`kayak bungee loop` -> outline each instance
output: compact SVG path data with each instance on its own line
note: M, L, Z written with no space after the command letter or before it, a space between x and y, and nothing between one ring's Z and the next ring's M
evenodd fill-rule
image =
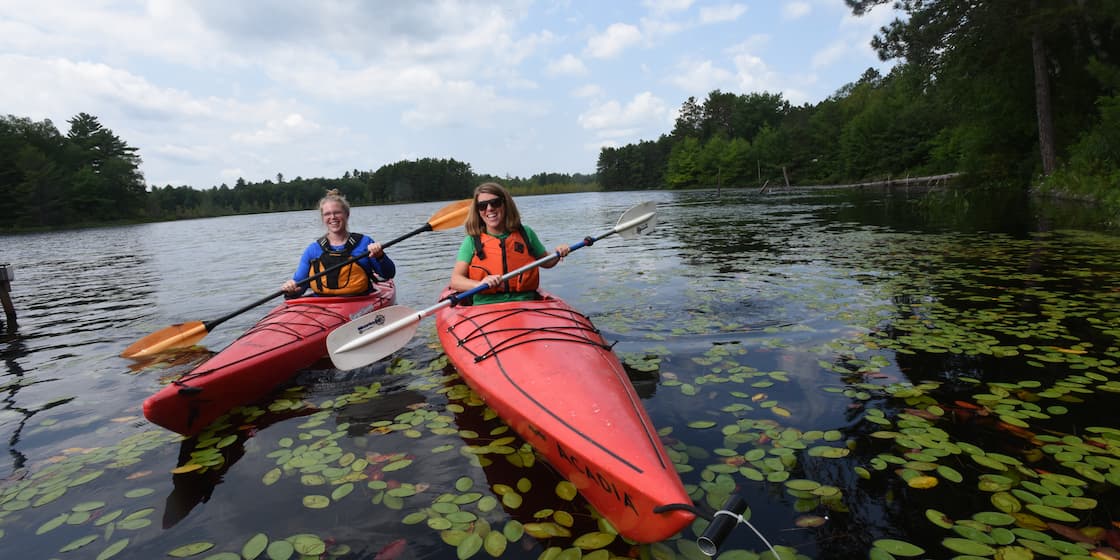
M194 395L203 391L202 387L197 387L184 384L181 380L174 380L173 383L180 386L178 390L178 394L186 396Z
M346 321L348 317L332 309L315 306L314 304L297 304L278 307L269 313L251 328L240 335L237 340L263 332L282 335L288 339L286 345L318 334ZM277 347L260 346L259 349L254 353L226 363L213 369L208 369L205 362L193 371L185 373L171 383L182 386L178 392L182 395L193 395L202 390L188 391L183 387L196 389L184 383L228 368L255 359L262 355L275 351ZM296 327L305 327L318 330L314 332L302 332ZM275 318L283 315L294 315L294 317Z
M777 559L781 557L761 533L742 516L747 506L746 500L737 495L731 495L720 510L711 515L706 514L694 505L681 503L658 506L652 510L656 513L662 513L675 510L685 510L711 522L697 541L697 545L704 554L710 557L715 556L723 542L737 524L742 523L748 526L762 541Z
M602 338L599 331L586 316L575 312L561 310L517 308L478 314L457 324L448 327L447 331L455 336L458 347L464 348L471 353L476 363L498 354L499 352L525 344L543 342L572 342L591 345L603 349L610 350L614 344L608 344ZM496 323L521 314L533 314L561 320L564 324L535 327L516 326L505 328L490 328ZM465 348L468 343L479 338L487 340L501 333L507 333L500 337L500 342L488 344L481 353ZM464 333L457 333L456 329L469 320L475 327Z

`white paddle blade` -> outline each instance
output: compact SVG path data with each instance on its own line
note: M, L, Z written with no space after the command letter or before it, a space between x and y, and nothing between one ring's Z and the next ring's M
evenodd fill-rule
M406 306L390 306L359 317L335 329L327 336L327 348L332 362L337 369L348 370L359 368L380 360L403 347L414 335L421 317L417 312Z
M656 224L656 203L652 201L646 201L631 208L624 213L619 219L614 229L614 231L624 238L629 239L650 233Z

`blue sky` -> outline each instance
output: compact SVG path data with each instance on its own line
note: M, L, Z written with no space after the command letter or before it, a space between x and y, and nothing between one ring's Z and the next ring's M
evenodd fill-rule
M237 181L303 177L337 177L351 169L374 170L389 163L420 158L453 158L470 164L476 173L527 177L539 172L594 173L600 148L655 139L671 130L680 105L691 95L702 101L712 89L739 94L778 93L795 105L820 102L873 66L885 74L894 63L880 62L868 44L878 29L896 16L889 4L857 19L841 0L452 1L358 0L148 0L1 0L0 9L0 112L37 120L50 119L64 134L73 115L88 112L141 153L146 183L204 188Z

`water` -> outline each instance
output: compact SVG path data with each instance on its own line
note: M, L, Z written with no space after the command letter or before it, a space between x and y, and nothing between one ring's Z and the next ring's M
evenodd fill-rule
M730 491L748 498L752 523L789 558L865 558L878 539L906 540L932 559L963 553L949 537L989 546L1074 547L1079 539L1045 524L1101 528L1081 540L1105 547L1120 477L1115 418L1120 298L1120 242L1082 217L1027 205L901 195L816 193L764 195L726 191L634 192L523 197L517 200L525 220L550 247L607 232L626 209L648 199L658 203L657 227L651 235L629 240L612 235L541 274L544 286L593 318L629 367L636 387L698 504L715 508ZM696 557L694 528L653 548L575 540L600 529L585 503L556 496L559 479L545 465L513 466L506 454L479 452L513 433L470 397L442 355L428 319L405 349L380 364L347 373L320 367L299 373L252 421L235 415L232 426L207 440L182 439L146 422L140 411L143 399L209 355L196 351L141 368L117 355L133 341L175 322L216 319L279 288L303 248L323 231L315 211L308 211L2 237L0 258L17 272L12 294L20 324L2 340L0 429L6 442L0 469L0 547L32 558L155 558L197 542L201 558L221 552L239 553L256 533L264 533L280 558L289 539L308 557L375 558L451 558L471 550L473 536L529 526L529 535L503 541L502 558L536 558L551 547L589 555ZM447 281L462 234L458 230L420 234L388 250L398 265L398 302L418 309L430 306ZM446 203L354 208L350 226L384 242L421 225ZM202 343L220 351L274 305L272 301L221 324ZM1026 507L1041 472L1064 472L1085 484L1047 482L1046 502L1076 519ZM741 527L723 548L731 559L765 551L758 538ZM205 471L171 473L193 456L220 457ZM279 463L310 448L317 460L276 470ZM995 523L994 513L1020 514L1012 526ZM941 527L925 515L929 509L953 520ZM441 502L453 502L458 513L447 521ZM524 502L500 503L509 492Z

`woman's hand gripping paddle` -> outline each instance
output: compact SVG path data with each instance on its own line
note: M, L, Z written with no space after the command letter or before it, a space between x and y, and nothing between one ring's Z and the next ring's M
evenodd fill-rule
M127 358L142 358L172 349L193 346L218 325L232 318L282 295L284 291L276 291L226 315L210 321L193 321L172 325L141 338L123 351L119 356ZM472 203L471 198L451 203L439 210L423 226L381 245L386 248L425 231L441 231L461 226L465 221ZM297 282L300 286L305 286L314 280L344 266L358 261L367 255L356 255L350 259Z
M359 368L382 359L403 347L413 336L421 320L441 309L459 302L485 290L486 285L479 285L473 289L453 295L426 309L419 311L400 305L383 308L353 320L335 329L327 336L327 347L332 361L337 368L347 370ZM574 251L616 233L625 238L631 238L649 233L656 223L656 205L652 202L645 202L626 210L612 230L593 238L589 237L571 246L569 250ZM503 275L501 281L507 280L559 257L559 253L554 253Z

